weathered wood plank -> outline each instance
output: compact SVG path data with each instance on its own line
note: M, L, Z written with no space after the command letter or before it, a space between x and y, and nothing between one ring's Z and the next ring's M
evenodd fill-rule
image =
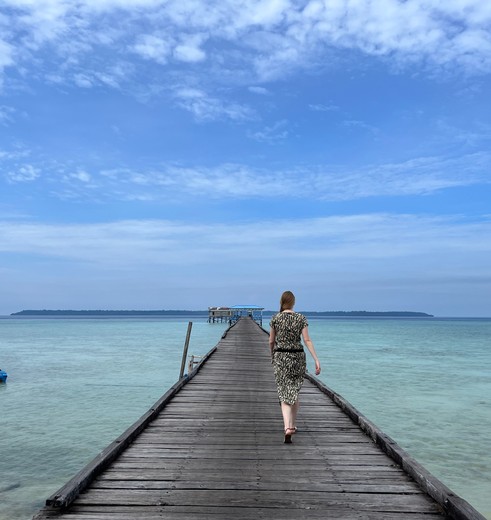
M349 482L342 483L335 481L327 475L320 477L313 481L305 478L285 480L284 479L268 480L258 476L250 476L242 478L237 474L232 481L228 478L203 480L189 475L188 479L151 480L95 480L91 486L91 490L133 490L137 489L152 490L193 490L197 489L204 490L230 490L281 491L288 492L292 491L319 492L330 493L334 492L355 493L386 494L423 494L414 482L403 482L395 483L371 480L367 483Z
M267 509L277 507L295 509L303 509L306 505L311 509L327 509L333 506L346 506L347 502L361 511L375 511L382 510L387 511L426 512L431 513L440 512L437 504L426 495L359 493L291 491L287 493L279 491L269 491L261 493L256 490L206 490L194 489L191 493L186 490L151 490L135 489L130 493L125 490L105 490L91 489L86 493L81 494L77 501L79 505L87 504L114 505L146 505L167 506L177 505L202 506L218 506L226 504L238 507L253 507L259 504Z
M318 481L322 481L327 478L338 483L368 482L372 485L377 484L385 484L388 480L392 482L397 481L406 482L406 479L394 479L405 475L404 472L383 470L372 471L372 468L368 470L358 468L348 471L333 471L326 468L320 468L316 471L308 471L308 477L298 475L297 471L289 473L283 472L262 470L259 476L254 467L250 472L245 472L241 469L228 469L226 473L219 472L218 468L208 469L201 468L198 477L194 468L186 468L170 470L157 470L149 468L136 468L132 470L107 471L94 482L107 481L152 481L156 480L171 481L213 482L218 481L240 481L261 480L261 482L282 482L289 475L296 483Z
M146 469L144 468L166 469L174 467L180 467L184 465L200 469L213 468L218 471L221 468L226 469L230 467L239 467L239 461L234 459L220 460L222 459L188 458L168 458L164 459L138 458L120 458L107 469L109 470L125 468ZM329 468L333 465L349 468L355 467L363 464L381 468L391 467L393 463L385 456L381 454L375 455L359 455L355 456L343 455L331 455L329 459L311 460L305 461L301 460L297 460L294 468L298 468L299 471L308 470L314 470L317 468ZM290 460L281 460L276 460L274 465L257 460L257 464L260 464L264 471L284 471L292 466ZM242 466L246 466L247 462L242 459Z

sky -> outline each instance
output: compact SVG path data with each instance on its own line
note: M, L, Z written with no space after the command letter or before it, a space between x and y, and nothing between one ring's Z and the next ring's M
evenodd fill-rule
M0 0L0 315L27 309L205 309L209 306L253 304L276 309L283 290L295 292L298 310L422 311L439 316L491 316L491 2L479 0Z

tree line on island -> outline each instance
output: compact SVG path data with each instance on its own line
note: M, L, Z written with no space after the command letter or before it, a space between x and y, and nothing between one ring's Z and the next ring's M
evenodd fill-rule
M24 310L10 314L13 316L77 316L81 317L88 316L111 317L113 316L134 317L177 316L208 316L208 310L103 310ZM302 311L302 314L313 317L327 317L331 316L338 317L434 317L433 315L423 312L401 311ZM262 312L264 316L274 315L277 311L266 310Z

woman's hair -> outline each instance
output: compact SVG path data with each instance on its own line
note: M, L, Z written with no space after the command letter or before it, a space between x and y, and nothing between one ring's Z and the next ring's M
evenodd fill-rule
M295 303L295 298L294 294L290 291L286 291L281 295L280 304L280 312L281 312L286 309L292 309Z

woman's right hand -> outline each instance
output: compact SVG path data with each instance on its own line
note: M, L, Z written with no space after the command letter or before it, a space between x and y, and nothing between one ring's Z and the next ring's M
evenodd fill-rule
M321 373L321 366L319 360L316 360L315 363L315 374L318 375Z

